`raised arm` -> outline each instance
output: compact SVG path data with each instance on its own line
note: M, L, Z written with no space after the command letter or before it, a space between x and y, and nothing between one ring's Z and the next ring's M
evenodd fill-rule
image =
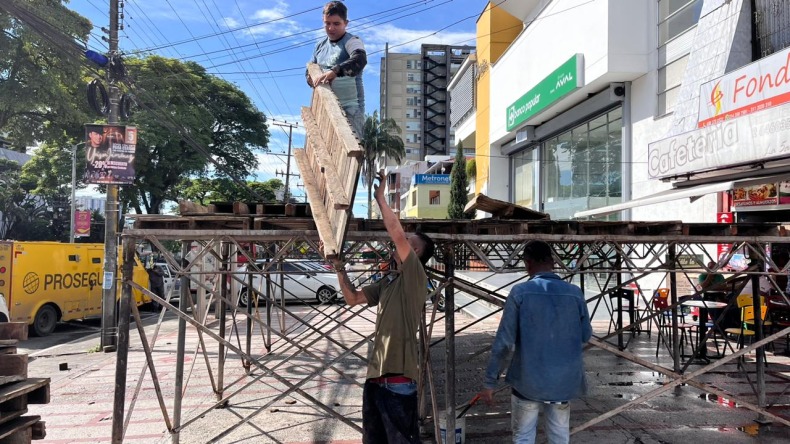
M343 262L339 257L334 256L327 259L333 266L337 274L340 289L345 301L349 305L357 305L364 304L368 302L363 291L355 288L345 270ZM326 257L323 250L323 244L320 244L319 251L322 256Z
M380 170L378 173L379 186L375 186L375 198L377 203L386 229L395 246L399 258L401 262L405 261L413 250L409 242L398 218L389 206L384 195L384 189L383 185L385 176L384 170Z

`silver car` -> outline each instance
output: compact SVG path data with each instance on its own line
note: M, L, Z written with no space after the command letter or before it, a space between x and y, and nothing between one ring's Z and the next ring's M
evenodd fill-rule
M276 300L280 300L281 288L284 301L301 301L305 302L315 300L321 303L332 303L338 299L338 279L329 266L320 262L297 260L286 260L279 264L272 265L269 271L280 273L271 273L272 291L272 297ZM245 265L239 268L234 277L242 283L238 293L238 302L240 306L247 306L249 299L249 292L247 287L248 275L245 271L249 268ZM255 292L259 293L259 301L266 294L265 279L250 266L249 271L252 275L252 286ZM256 261L257 268L262 269L268 265L262 261Z

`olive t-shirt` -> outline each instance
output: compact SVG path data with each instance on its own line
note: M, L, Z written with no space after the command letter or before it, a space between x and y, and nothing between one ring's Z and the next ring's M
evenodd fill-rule
M427 295L427 276L416 254L413 250L399 268L400 273L392 280L385 276L378 282L362 289L370 306L378 306L376 325L373 347L369 360L367 378L376 378L384 375L401 374L414 380L418 379L418 341L417 336L419 321Z

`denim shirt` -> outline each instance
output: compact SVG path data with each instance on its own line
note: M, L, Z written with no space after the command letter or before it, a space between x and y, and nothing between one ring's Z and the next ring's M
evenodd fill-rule
M498 378L512 353L505 381L524 397L536 401L568 401L584 394L585 388L583 357L583 345L590 339L592 332L587 306L582 291L576 286L562 280L554 273L537 273L528 282L515 285L508 296L501 321L492 347L491 356L486 370L484 386L490 389L496 388Z

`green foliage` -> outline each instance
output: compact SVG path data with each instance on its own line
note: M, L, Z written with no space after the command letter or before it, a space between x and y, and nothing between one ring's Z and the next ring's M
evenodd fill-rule
M205 205L216 201L273 202L277 201L276 192L282 189L284 185L280 179L271 179L265 182L258 182L248 181L245 188L231 180L222 178L216 179L197 178L195 179L185 179L178 185L178 193L185 199Z
M165 200L176 201L186 197L179 194L182 178L191 176L205 177L210 173L226 180L231 173L237 177L247 177L258 166L255 151L265 152L269 137L265 116L256 109L248 97L235 86L206 72L204 68L193 62L186 62L154 56L141 59L129 59L126 64L136 98L140 106L129 123L138 126L139 131L135 163L136 177L134 187L125 187L120 197L139 213L159 213ZM214 169L209 160L210 155L222 166L223 170Z
M56 238L51 229L55 218L44 200L34 196L30 191L34 184L21 180L21 173L22 167L16 162L0 158L0 239L31 240L55 240Z
M463 151L463 147L460 142L456 149L456 154L451 173L451 179L450 202L448 206L448 217L451 219L470 219L474 218L474 212L464 213L464 208L468 201L468 188L469 184L466 172L466 163Z
M385 163L387 158L394 159L398 165L405 156L405 148L403 140L400 136L401 130L393 118L387 118L380 120L376 110L372 115L367 116L364 126L363 137L361 143L365 150L365 158L362 168L362 174L363 182L368 186L368 219L372 214L372 185L376 177L377 159L384 158L382 163Z
M82 132L82 124L90 120L85 93L85 74L74 52L64 52L65 42L53 42L42 36L26 24L0 9L0 110L0 133L11 142L14 149L21 152L38 141L61 141L79 136ZM78 48L77 43L86 43L92 24L85 18L66 8L61 0L26 0L16 3L16 7L24 7L73 39L73 49Z
M474 158L469 160L466 164L466 173L469 180L474 180L476 177L477 170L476 169L476 161Z

